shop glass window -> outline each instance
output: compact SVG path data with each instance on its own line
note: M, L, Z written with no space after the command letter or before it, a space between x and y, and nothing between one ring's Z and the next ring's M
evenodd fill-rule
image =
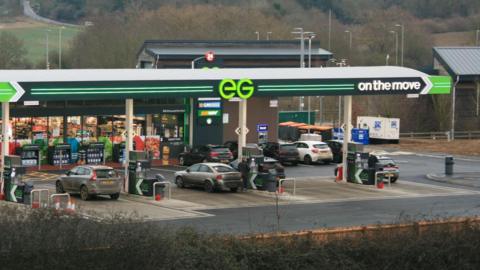
M103 137L108 138L112 137L113 132L112 117L110 116L98 116L98 129L97 136L99 137Z
M136 115L133 119L133 127L134 131L133 132L134 136L138 135L139 136L144 136L146 133L146 119L144 115L140 116Z
M120 143L125 141L125 116L123 115L114 115L113 118L113 143Z
M32 137L33 143L38 144L44 144L39 141L45 141L47 138L47 128L48 118L46 117L33 117L32 120Z
M159 135L163 138L183 138L183 129L184 123L183 114L155 114L152 118L153 125L154 131L153 129L153 134Z
M63 141L63 116L56 116L52 117L48 117L48 127L49 141L49 145L53 145L64 142Z
M76 138L79 140L81 140L81 117L79 116L69 116L67 119L67 137L70 138Z
M97 137L97 117L95 116L84 116L84 130L82 131L83 135L83 142L95 142Z
M31 140L32 136L32 131L31 118L29 117L27 118L14 118L12 119L13 121L12 125L13 129L13 136L17 142L23 140Z

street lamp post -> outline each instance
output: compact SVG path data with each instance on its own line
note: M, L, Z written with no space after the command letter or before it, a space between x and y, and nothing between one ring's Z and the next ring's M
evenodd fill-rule
M293 29L297 31L291 33L294 34L299 34L300 36L301 37L295 39L300 39L300 68L304 68L305 66L304 56L305 52L304 44L305 38L305 33L303 28L297 28ZM303 101L304 97L299 97L299 111L303 111Z
M312 49L312 39L316 37L315 33L311 32L307 32L308 44L308 67L311 68L311 63L312 63L311 59ZM309 95L307 99L308 107L308 125L312 124L311 123L311 100ZM308 133L310 133L310 129L309 128Z
M49 59L49 32L52 30L48 29L46 31L46 69L49 69L50 68Z
M352 48L352 32L349 30L345 30L345 33L349 34L349 50L353 49Z
M266 40L270 40L270 35L273 33L271 32L267 32L266 39Z
M390 33L394 35L395 43L395 63L398 67L398 33L399 32L391 30L393 31L390 31Z
M62 67L61 68L62 58L62 30L66 28L63 26L62 25L59 29L59 54L58 58L59 56L58 68L61 69Z
M404 66L404 60L405 38L405 29L404 24L397 24L394 26L402 28L401 29L401 66Z
M480 46L480 42L479 44L480 40L479 41L480 37L480 29L477 29L476 32L476 40L475 44L476 46Z

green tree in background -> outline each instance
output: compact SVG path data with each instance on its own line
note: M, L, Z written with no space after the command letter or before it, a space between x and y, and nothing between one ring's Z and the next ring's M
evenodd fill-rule
M0 69L13 69L30 68L30 63L25 59L26 51L22 41L12 34L7 32L2 32L0 35Z

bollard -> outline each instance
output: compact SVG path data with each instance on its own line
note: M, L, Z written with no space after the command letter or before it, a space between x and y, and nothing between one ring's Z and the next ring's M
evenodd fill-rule
M448 156L446 157L445 158L445 175L453 175L453 172L454 160L453 156Z

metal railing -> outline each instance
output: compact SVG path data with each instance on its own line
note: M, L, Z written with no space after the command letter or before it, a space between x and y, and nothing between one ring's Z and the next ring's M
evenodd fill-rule
M296 192L296 179L294 178L287 178L283 179L280 179L279 182L279 191L282 191L282 184L285 182L289 182L287 181L293 182L293 189L292 196L295 196ZM284 192L280 192L278 193L282 193Z
M378 177L378 175L382 174L385 175L386 173L382 171L378 172L375 172L375 187L377 187ZM388 175L388 186L391 187L391 180L392 176L390 175ZM382 181L384 181L383 178Z
M449 131L445 132L416 132L400 133L400 137L403 138L430 139L441 139L450 140L450 135L452 134ZM480 139L480 131L456 131L455 134L455 138L458 139Z
M56 209L58 210L64 208L62 209L66 209L70 200L70 195L67 193L63 193L59 194L52 194L50 197L50 205ZM60 201L60 197L61 198L64 197L67 199L65 203L63 208L62 205Z
M31 192L31 197L30 204L32 208L48 208L49 206L49 190L47 189L33 189ZM44 200L42 204L42 201L42 197L44 197ZM34 199L38 196L38 200ZM39 194L36 196L37 192ZM41 195L43 194L44 196Z
M172 183L165 181L161 182L155 182L153 185L153 198L155 201L156 195L156 185L161 185L159 184L165 185L165 188L168 188L168 199L171 199L171 185Z

